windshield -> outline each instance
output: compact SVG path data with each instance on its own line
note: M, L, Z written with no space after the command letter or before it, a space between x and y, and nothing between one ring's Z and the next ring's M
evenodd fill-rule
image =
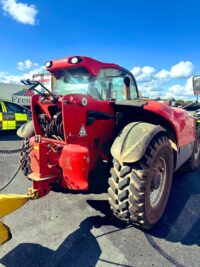
M54 90L55 93L60 95L73 94L88 94L89 87L93 76L89 74L89 72L84 68L73 68L75 69L61 70L60 71L57 77L55 85Z
M130 93L130 94L128 99L133 99L137 98L137 88L136 83L132 75L128 72L124 70L111 68L104 68L106 69L101 69L95 80L95 85L94 89L98 91L101 96L102 100L110 99L114 100L121 101L125 100L125 89L127 89L127 86Z
M124 89L127 79L129 80L130 98L131 99L137 98L137 90L135 81L133 77L127 72L123 70L118 69L110 68L101 69L99 73L96 77L92 75L83 67L79 68L75 68L71 69L60 70L56 78L56 84L55 82L54 92L59 95L76 94L83 94L90 95L95 98L101 100L110 100L110 99L119 101L124 100Z

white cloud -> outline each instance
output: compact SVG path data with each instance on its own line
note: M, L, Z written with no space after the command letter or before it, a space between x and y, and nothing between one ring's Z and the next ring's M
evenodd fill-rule
M193 66L192 62L188 61L182 61L177 64L171 67L170 73L172 78L188 78L193 74L194 68L194 64Z
M188 61L180 61L179 63L174 65L168 70L164 69L157 72L155 68L151 66L138 67L138 66L133 68L131 71L136 78L137 81L140 82L146 82L154 80L165 80L167 81L171 79L177 79L188 78L193 74L194 70L194 66L192 62Z
M22 76L12 75L8 74L10 73L4 72L0 72L0 82L5 83L13 83L17 84L20 83L21 77Z
M166 91L166 96L170 97L183 98L189 98L193 95L192 78L193 77L191 77L187 79L184 85L177 84L173 85L170 88L169 86L167 93Z
M134 67L131 71L135 77L138 77L141 73L141 67Z
M0 82L3 83L10 83L21 84L21 80L28 79L32 79L33 75L36 74L43 73L45 72L45 68L46 67L42 66L25 73L24 73L20 75L12 75L7 72L0 72Z
M137 80L137 81L142 82L147 82L151 80L156 70L153 67L149 66L145 66L143 67L134 67L131 71Z
M162 70L158 72L155 76L159 79L168 79L170 76L170 72L166 70Z
M35 25L36 23L36 16L38 12L38 11L34 5L29 5L25 3L17 2L17 0L1 0L1 3L3 11L10 16L15 20L24 24Z
M195 97L193 92L192 81L192 76L186 80L184 84L177 83L176 79L176 83L169 86L167 86L167 83L163 80L152 80L151 82L142 84L139 87L141 91L143 96L147 96L153 98L159 97L168 99L172 98L181 99L194 99Z
M21 61L17 62L17 69L22 70L27 69L31 69L31 68L39 66L39 64L37 63L33 63L31 60L27 59L29 60Z
M188 61L180 61L179 63L174 65L168 69L164 69L156 71L156 70L153 66L134 67L131 71L134 75L139 85L139 88L143 96L153 97L172 98L172 97L179 98L194 98L192 87L192 76L194 72L194 66L192 62ZM183 82L185 78L185 85Z

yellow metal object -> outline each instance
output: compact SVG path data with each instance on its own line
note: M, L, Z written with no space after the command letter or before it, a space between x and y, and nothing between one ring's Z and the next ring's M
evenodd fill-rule
M29 188L28 191L27 195L31 198L30 199L34 200L38 198L39 198L38 191L38 190L33 188Z
M1 218L11 213L24 205L27 201L31 199L31 197L27 195L18 195L12 194L14 195L8 194L1 194L0 197L0 218Z
M30 200L32 199L36 199L37 197L37 190L32 189L34 188L29 188L28 191L29 192L25 195L7 194L0 194L0 218L1 218L9 214L23 206L26 203Z
M30 188L29 187L28 192L26 195L8 194L0 194L0 218L1 218L9 214L23 206L26 203L30 200L32 200L37 199L38 195L38 190L32 189L34 188ZM11 239L11 233L9 228L1 222L0 223L0 245L4 244L7 241Z
M1 222L0 223L0 246L4 244L6 242L10 240L12 236L10 231L9 227L8 227L4 224Z

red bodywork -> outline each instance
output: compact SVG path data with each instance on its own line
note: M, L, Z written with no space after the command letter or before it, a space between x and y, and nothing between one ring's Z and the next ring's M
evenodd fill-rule
M99 158L107 159L107 155L104 152L104 146L109 143L113 142L116 132L116 123L114 117L115 113L114 102L109 100L98 100L89 95L73 94L63 96L60 96L56 104L49 100L41 101L41 95L34 95L32 98L32 113L36 135L30 139L30 143L33 148L31 152L31 166L33 173L29 175L33 182L34 189L39 189L39 197L43 196L49 192L51 183L58 181L62 187L77 190L84 190L88 189L88 173L95 168L96 163ZM194 128L194 119L189 113L179 109L172 108L162 103L151 101L147 101L144 109L159 115L169 122L173 128L176 135L177 143L178 148L194 142L195 137ZM50 109L56 105L62 113L64 137L64 141L57 140L44 137L44 133L42 130L38 121L38 110L46 114L50 121L52 117ZM81 57L82 61L75 65L69 63L71 58L66 58L52 61L53 65L48 70L56 77L58 70L82 66L86 68L88 72L95 76L99 73L100 69L110 67L118 69L123 69L117 65L103 63L87 57ZM110 114L110 119L95 120L92 125L86 125L86 119L88 110ZM79 136L82 126L87 133L83 136ZM82 105L83 98L87 99L87 105Z
M99 157L107 159L102 150L102 145L113 139L115 131L115 124L113 119L107 120L95 120L92 126L87 126L85 123L88 110L93 110L101 112L105 112L111 115L115 115L109 101L102 101L93 99L91 96L79 95L67 95L59 99L57 105L62 109L63 115L64 142L52 139L42 137L38 142L36 137L31 138L30 143L33 147L31 154L31 167L33 172L30 176L31 179L40 181L34 181L34 188L39 189L44 188L45 180L40 184L42 179L47 179L46 185L48 185L49 181L60 180L62 187L78 190L86 190L88 187L88 175L89 171L93 170ZM41 104L39 95L32 96L32 112L36 135L43 135L42 131L38 122L37 114L34 107L37 105L50 117L48 110L48 108L54 104ZM83 124L87 134L86 136L79 136L80 130ZM87 106L83 106L81 101L84 96L88 102ZM68 104L64 104L66 100Z
M165 104L160 102L154 101L148 101L148 104L144 106L144 110L145 109L161 116L167 120L172 126L176 134L177 146L178 148L194 142L195 138L195 121L193 116L188 112L182 109L178 108L172 108Z

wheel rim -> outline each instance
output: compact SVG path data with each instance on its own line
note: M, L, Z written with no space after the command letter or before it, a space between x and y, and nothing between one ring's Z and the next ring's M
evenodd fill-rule
M197 160L199 159L200 155L200 133L197 137L195 148L194 159Z
M165 189L166 178L167 174L167 168L165 159L162 157L160 157L156 162L153 174L153 178L151 182L150 189L151 190L150 195L150 204L152 208L156 207L160 201L162 197L163 193Z

